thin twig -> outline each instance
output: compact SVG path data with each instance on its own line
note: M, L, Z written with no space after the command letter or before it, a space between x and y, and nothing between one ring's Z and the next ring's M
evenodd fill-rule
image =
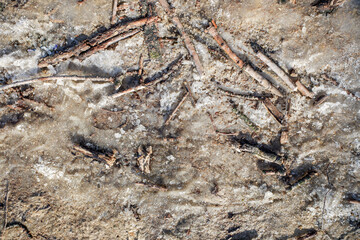
M124 90L124 91L116 93L112 95L109 96L112 98L117 98L130 93L144 89L157 84L158 83L162 82L167 80L166 76L170 74L172 72L171 70L175 65L179 63L179 62L182 57L182 55L179 55L174 61L169 64L167 68L155 74L154 77L159 79L153 80L150 79L153 77L147 78L151 80L152 81L145 83L147 84L142 84L138 86ZM160 75L161 75L161 77L157 76ZM146 78L144 81L146 82Z
M287 74L276 64L267 56L260 51L257 51L255 48L254 50L255 52L257 57L261 60L267 65L289 86L292 91L296 91L297 90L295 85Z
M112 11L111 24L115 24L116 22L116 18L117 10L118 0L113 0Z
M203 67L201 63L200 59L192 42L190 38L187 33L186 33L182 24L180 20L177 16L174 16L170 8L170 6L166 0L159 0L159 2L165 10L166 13L171 17L173 22L176 26L182 36L184 42L186 47L188 50L194 61L194 63L199 74L199 75L203 75Z
M250 65L246 65L230 48L224 40L219 34L216 29L212 24L207 30L209 33L230 58L241 68L245 70L248 74L260 83L261 85L274 94L278 96L283 97L283 94L277 89L266 79L252 68Z
M15 87L38 82L51 81L63 80L68 81L83 81L102 82L113 82L113 78L90 77L85 76L51 76L47 77L43 77L31 79L17 81L13 83L1 86L0 87L0 91L3 90Z
M148 23L156 21L159 17L150 17L148 18L143 18L123 24L120 24L113 27L93 38L89 40L86 40L80 43L76 46L64 52L61 52L52 56L45 57L39 61L38 67L42 68L52 64L56 64L62 61L69 59L74 56L77 56L82 53L97 45L114 37L122 33L130 30L134 28L138 28Z
M224 86L219 83L216 82L216 86L221 90L229 94L229 96L238 96L244 98L248 100L259 100L274 96L271 94L260 94L256 92L245 92L234 89Z
M116 93L110 96L110 97L114 98L114 99L130 93L138 91L149 87L155 85L160 82L165 80L162 78L151 82L131 88L125 90L121 92Z
M136 29L122 34L120 34L88 50L80 54L78 58L81 62L82 61L95 53L105 49L121 40L123 40L135 35L141 31L142 30Z
M186 92L186 93L178 104L169 117L165 122L165 126L166 124L167 126L174 117L176 113L185 101L188 96L189 96L189 92Z
M2 238L5 238L4 235L5 232L7 227L7 223L8 207L9 191L9 182L7 179L6 184L5 198L4 215L4 221L3 225Z

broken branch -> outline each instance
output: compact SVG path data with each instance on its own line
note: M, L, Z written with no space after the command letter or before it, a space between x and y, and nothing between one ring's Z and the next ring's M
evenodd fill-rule
M178 104L169 117L165 122L165 126L166 124L167 126L174 117L176 113L185 101L188 96L189 96L189 92L187 92L183 97L181 101Z
M157 20L157 17L150 17L148 18L143 18L123 24L117 25L100 34L92 39L83 41L75 47L68 50L64 52L59 53L52 56L46 57L40 60L39 65L38 63L39 68L45 67L52 64L56 64L62 61L64 61L74 56L78 56L80 54L101 43L122 33L130 30L134 28L138 28L144 25Z
M278 96L283 97L283 94L277 89L273 86L272 86L270 82L257 72L249 65L246 65L230 48L224 40L219 34L216 29L213 25L211 25L208 30L209 33L215 40L219 45L225 52L240 68L245 70L248 74L260 83L261 85L274 94Z
M19 86L23 85L30 84L37 82L50 81L64 80L71 81L85 81L87 80L95 82L113 82L113 78L105 78L95 77L77 76L51 76L47 77L43 77L31 79L17 81L13 83L1 86L0 87L0 91L3 90Z

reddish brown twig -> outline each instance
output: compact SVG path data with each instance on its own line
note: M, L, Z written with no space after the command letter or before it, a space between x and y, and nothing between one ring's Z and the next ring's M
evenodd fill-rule
M82 61L83 60L95 53L99 51L103 50L107 48L113 44L119 41L130 37L135 35L141 31L139 29L135 29L135 30L130 31L116 36L106 41L101 43L102 44L97 45L89 50L84 52L79 55L78 59Z
M267 98L262 101L264 106L266 109L274 118L278 123L282 124L283 120L284 120L284 116L276 107L270 100L270 99Z
M189 96L189 92L186 92L186 93L176 107L172 112L169 117L165 122L164 125L168 125L170 122L174 117L176 113L180 108L183 104L188 96Z
M167 14L171 17L173 22L176 26L182 36L184 42L186 47L188 50L194 61L194 63L199 74L202 75L203 73L203 68L200 59L192 42L190 38L187 33L186 33L182 24L180 20L177 16L173 16L172 12L168 3L166 0L159 0L159 2L165 10Z
M148 18L142 18L135 21L125 23L125 24L115 26L109 29L103 33L89 40L85 40L73 48L67 51L56 54L53 56L46 57L40 60L38 65L40 68L45 67L52 64L56 64L62 61L64 61L74 56L77 56L82 53L97 45L102 43L122 33L130 30L134 28L138 28L144 25L157 20L157 17L150 17Z
M257 72L249 65L246 65L231 49L224 40L219 34L216 29L212 24L207 31L209 32L209 33L215 40L219 45L225 52L239 67L244 69L248 74L256 80L264 87L274 94L278 96L283 97L283 94L277 89L267 80Z
M105 78L95 77L77 76L51 76L47 77L43 77L31 79L17 81L13 83L1 86L0 87L0 91L3 90L19 86L23 85L30 84L38 82L49 81L65 80L72 81L85 81L87 80L95 82L113 82L113 78Z

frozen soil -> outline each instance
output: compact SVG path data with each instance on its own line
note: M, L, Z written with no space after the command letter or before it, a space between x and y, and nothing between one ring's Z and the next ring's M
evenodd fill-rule
M111 0L57 0L51 1L37 0L19 1L1 0L0 5L0 84L7 84L21 79L53 75L67 75L116 77L124 89L139 84L139 77L132 71L139 68L140 55L144 56L144 78L152 76L182 55L179 62L161 84L113 100L107 97L117 89L113 84L103 83L62 81L37 83L0 92L0 210L1 234L3 239L295 239L360 239L360 206L359 202L360 150L359 121L360 115L360 1L348 0L330 13L321 12L307 0L290 1L262 0L196 0L170 2L196 47L205 71L203 76L199 76L178 32L157 1L125 1L129 6L118 13L119 22L138 18L150 12L161 17L157 23L134 36L82 60L72 59L42 70L36 66L40 59L110 26ZM238 55L250 61L284 93L285 97L271 99L286 116L286 124L281 125L272 118L260 102L229 95L219 89L215 83L237 90L263 93L264 89L232 63L205 30L212 19L216 21L220 33ZM258 43L284 69L297 78L317 95L327 93L328 99L319 105L314 105L312 100L289 90L263 63L256 59L249 45L250 41ZM309 165L312 173L289 188L282 178L284 173L266 174L258 169L256 155L235 150L241 143L249 143L283 157L279 164L296 175ZM115 165L111 167L75 151L74 144L110 151L117 150ZM138 146L153 147L149 173L141 173L137 162ZM184 81L190 85L196 101L195 107L188 98L168 126L164 123L185 93ZM260 128L254 133L232 110L232 101ZM284 128L288 129L288 142L279 144ZM215 133L214 128L227 133L237 133L237 137ZM286 104L290 98L291 102L288 112Z

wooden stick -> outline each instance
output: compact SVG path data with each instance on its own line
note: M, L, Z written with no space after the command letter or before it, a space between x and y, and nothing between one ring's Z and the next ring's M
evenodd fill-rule
M56 64L62 61L64 61L74 56L78 56L81 53L88 50L93 47L101 43L122 33L130 30L134 28L138 28L148 23L156 21L159 17L150 17L148 18L143 18L123 24L117 25L109 29L103 33L92 39L83 41L75 47L63 52L56 54L53 56L46 57L40 60L38 67L42 68L52 64Z
M282 124L283 120L284 120L284 116L276 107L270 100L270 99L267 98L262 101L264 106L269 113L273 116L278 123Z
M292 91L296 91L297 90L295 85L288 75L276 64L267 56L260 51L257 51L254 49L255 52L257 57L261 60L267 65L289 86Z
M311 92L298 80L299 81L295 81L297 82L295 83L297 87L297 89L301 94L310 98L314 98L315 94Z
M165 10L167 14L171 17L172 16L172 21L176 26L182 36L185 45L193 59L197 70L200 75L203 75L203 68L200 59L192 42L190 38L187 33L186 33L182 24L180 20L177 16L173 16L172 12L168 3L166 0L159 0L159 2Z
M110 96L110 97L114 98L114 99L130 93L138 91L154 85L155 85L160 82L165 80L162 78L161 78L154 81L150 82L146 84L141 85L131 88L125 90L121 92L116 93Z
M83 60L97 52L105 49L119 41L130 37L135 35L141 31L142 30L136 29L122 34L120 34L106 41L101 43L90 49L80 54L78 58L80 61L84 61Z
M47 77L43 77L31 79L17 81L13 83L1 86L0 87L0 91L3 90L23 85L35 83L37 82L50 81L64 80L71 81L85 81L87 80L95 82L113 82L113 78L90 77L85 76L51 76Z
M186 93L183 97L182 99L178 104L171 114L167 120L166 120L164 125L168 125L170 122L174 117L176 113L185 101L188 96L189 96L189 92L186 92Z
M244 69L247 73L261 84L261 85L274 94L278 96L283 97L283 94L277 89L273 86L272 86L270 82L257 72L249 65L245 65L245 64L230 48L224 40L218 33L216 29L213 25L211 25L208 30L207 30L219 45L226 53L239 67Z
M116 22L116 16L117 10L118 0L113 0L112 11L111 24L115 24Z

